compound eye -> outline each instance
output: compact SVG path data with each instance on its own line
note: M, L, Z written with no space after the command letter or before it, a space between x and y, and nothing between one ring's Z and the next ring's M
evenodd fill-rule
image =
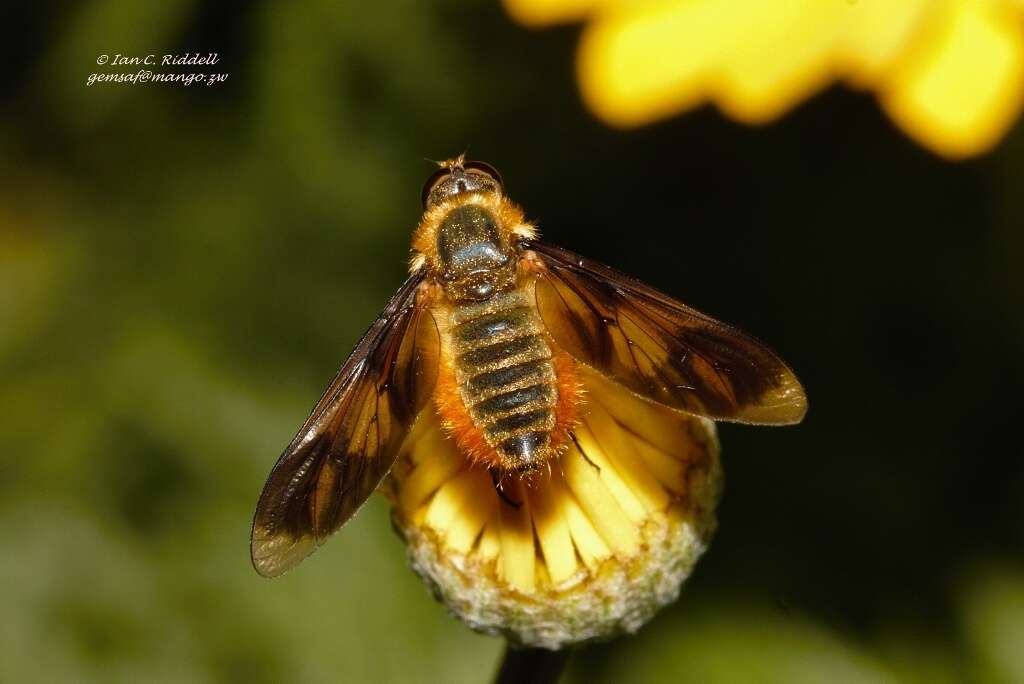
M479 161L470 161L464 163L463 168L468 172L478 173L487 176L496 183L499 189L503 189L503 182L500 174L492 165Z
M431 192L442 180L451 174L450 168L440 168L428 177L423 186L421 194L421 199L424 210L426 209Z

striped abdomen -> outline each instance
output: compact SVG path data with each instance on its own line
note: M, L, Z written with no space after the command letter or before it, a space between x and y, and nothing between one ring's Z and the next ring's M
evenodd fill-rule
M541 466L552 455L551 434L556 425L557 385L552 355L531 298L520 290L497 295L484 302L456 306L452 312L451 341L455 377L462 402L473 424L496 454L502 467L508 470L529 471Z

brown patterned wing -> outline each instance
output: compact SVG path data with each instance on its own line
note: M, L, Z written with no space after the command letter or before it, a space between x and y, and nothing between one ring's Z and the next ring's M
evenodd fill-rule
M718 420L758 424L793 424L801 421L807 409L806 395L794 373L772 350L740 330L697 311L620 272L555 246L532 241L525 243L524 258L537 264L536 300L542 319L556 343L572 356L641 396L669 407Z
M418 414L430 399L438 371L439 334L425 296L419 295L425 279L422 271L410 277L369 329L328 387L307 420L277 461L264 487L255 512L251 536L251 551L254 568L263 576L277 576L294 567L342 526L374 491L395 462L401 443Z

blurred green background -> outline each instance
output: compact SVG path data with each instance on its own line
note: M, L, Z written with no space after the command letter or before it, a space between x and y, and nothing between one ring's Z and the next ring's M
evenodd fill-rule
M116 2L6 4L0 17L6 54L0 85L0 681L206 681L483 682L491 678L502 644L455 623L408 570L382 500L374 500L330 545L281 581L260 580L248 564L250 513L269 469L358 337L399 285L429 161L466 151L501 168L509 191L552 241L612 264L769 341L800 373L812 402L807 422L789 430L722 426L727 483L719 534L679 601L634 637L584 649L570 663L571 682L1024 682L1024 463L1019 432L1024 371L1024 125L982 160L953 165L920 150L894 130L870 98L835 87L768 128L741 128L708 109L634 132L610 131L582 109L572 77L577 27L533 32L512 25L496 2ZM217 52L230 79L220 85L85 83L100 55L186 52Z

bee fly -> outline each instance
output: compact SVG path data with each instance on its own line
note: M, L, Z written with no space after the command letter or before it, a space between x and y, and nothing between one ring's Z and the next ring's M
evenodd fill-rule
M258 502L251 537L252 560L259 574L277 576L297 564L349 519L388 474L411 427L421 411L436 411L447 436L467 459L489 469L498 489L504 478L527 478L559 457L574 438L573 427L585 405L586 387L578 368L585 365L634 395L676 410L717 420L778 425L800 422L806 410L806 397L797 377L775 353L751 337L613 269L542 241L519 207L506 198L500 176L490 165L458 158L444 162L423 188L424 214L413 236L410 276L358 344L272 470Z

